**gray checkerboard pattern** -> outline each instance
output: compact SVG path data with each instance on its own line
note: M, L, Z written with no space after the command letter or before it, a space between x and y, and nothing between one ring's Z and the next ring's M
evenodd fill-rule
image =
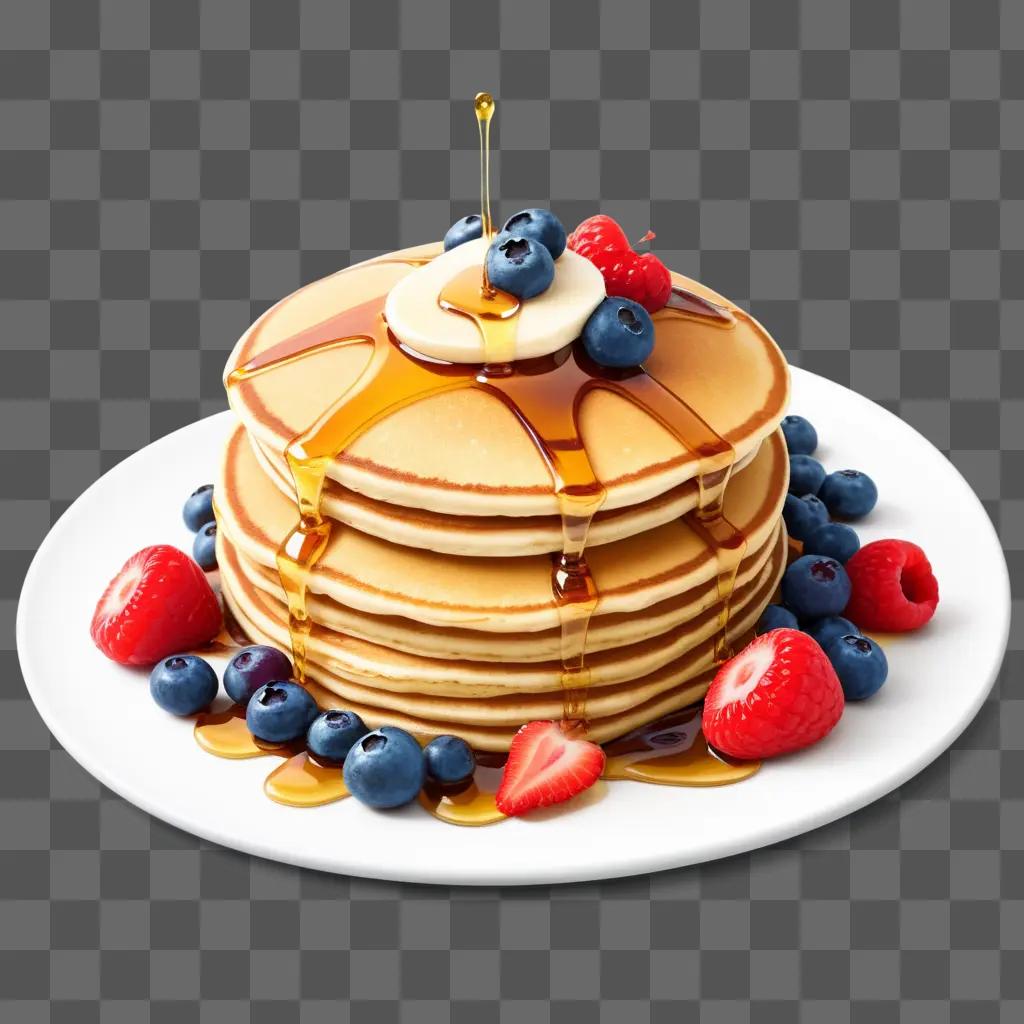
M202 843L143 815L88 778L51 739L26 698L14 651L13 618L21 576L47 527L91 480L136 448L223 405L220 369L235 336L276 297L355 258L434 238L475 204L477 165L469 96L488 87L500 97L496 183L502 212L548 202L570 224L600 209L620 218L634 238L651 226L668 261L748 305L780 338L793 362L859 389L916 425L967 475L1002 531L1019 600L1024 578L1024 5L1018 0L619 0L350 0L1 0L0 10L0 1020L14 1024L502 1022L810 1024L1007 1024L1024 1019L1024 645L1019 608L1007 663L993 697L952 751L899 792L847 820L778 847L697 868L609 883L514 891L438 889L349 880L270 864Z

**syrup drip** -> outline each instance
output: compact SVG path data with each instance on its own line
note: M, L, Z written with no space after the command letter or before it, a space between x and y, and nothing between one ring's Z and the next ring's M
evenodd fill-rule
M474 98L474 111L477 119L480 151L480 185L482 238L490 238L493 233L490 205L489 170L490 136L490 124L495 111L495 102L493 96L486 92L480 92ZM492 297L494 291L489 281L486 260L481 268L481 280L480 291L487 298Z
M667 785L700 787L726 785L742 781L757 772L761 765L759 761L735 761L710 749L700 729L700 714L697 709L689 708L673 714L605 746L606 762L603 778L610 780L628 780Z
M271 800L285 805L299 807L318 806L335 802L351 795L344 781L342 767L323 765L304 751L292 756L272 772L265 780L264 791Z
M428 779L418 798L420 804L433 816L447 823L466 826L481 826L497 823L507 817L496 807L495 796L501 777L500 766L487 766L479 764L469 782L446 786Z
M483 340L484 375L504 375L510 372L510 365L515 361L517 324L520 302L516 297L485 284L481 285L479 269L468 267L445 286L438 297L439 306L446 311L461 315L471 320L477 327Z

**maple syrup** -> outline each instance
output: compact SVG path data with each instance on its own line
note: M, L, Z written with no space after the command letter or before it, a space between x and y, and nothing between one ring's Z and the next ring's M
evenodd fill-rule
M744 780L759 771L761 761L736 761L716 752L709 747L700 728L700 711L694 708L686 708L605 745L606 763L602 777L607 780L638 781L672 786L702 787L728 785Z
M562 521L563 549L552 557L552 597L560 615L564 727L571 730L586 722L586 698L590 680L585 658L588 624L601 598L584 556L590 524L607 496L590 463L578 426L582 402L593 389L609 390L644 410L698 458L698 507L686 517L715 553L720 609L716 661L728 656L729 605L747 539L721 512L736 452L684 399L642 367L614 371L592 362L578 342L544 358L514 360L519 299L491 287L483 268L468 268L443 287L437 301L443 309L472 320L482 336L483 365L450 364L421 358L390 334L382 313L386 296L382 294L274 344L228 375L229 387L327 349L356 345L369 347L369 360L357 380L285 449L294 486L298 521L277 550L277 567L287 599L291 645L297 680L305 680L306 642L312 624L306 608L308 579L338 525L323 516L321 505L328 469L363 433L394 412L429 396L461 389L483 390L503 402L537 450L549 470ZM729 762L710 751L691 711L651 725L609 745L605 779L637 779L674 785L717 785L740 780L757 771L757 765ZM202 716L196 727L196 739L208 751L227 757L283 756L288 759L267 778L266 793L277 801L310 807L347 796L340 770L327 768L293 748L260 746L246 731L243 711ZM484 765L461 787L426 786L419 800L436 817L459 824L487 824L502 818L494 803L494 771ZM656 322L671 330L673 321L697 320L726 329L736 324L733 312L684 289L675 288ZM489 189L489 128L495 101L486 93L475 100L481 147L481 215L484 238L492 234ZM434 256L384 257L344 272L352 275L380 263L405 263L411 271Z
M452 785L444 785L428 779L419 795L419 803L433 816L447 823L476 827L498 823L506 817L497 807L495 797L500 782L503 757L500 764L481 764L478 755L478 763L473 775L468 781Z
M264 792L271 800L288 806L303 807L319 806L339 801L351 795L343 779L343 769L339 766L321 764L305 750L295 754L271 772L264 782Z

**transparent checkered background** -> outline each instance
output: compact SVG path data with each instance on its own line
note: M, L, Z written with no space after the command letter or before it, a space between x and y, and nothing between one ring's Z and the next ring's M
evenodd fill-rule
M667 261L750 306L799 364L869 394L923 431L967 475L1002 531L1019 595L1024 567L1024 7L1020 0L662 0L655 2L344 0L1 0L0 5L0 722L0 1020L16 1024L501 1022L915 1024L1008 1024L1024 1018L1024 645L1019 616L996 694L952 751L899 792L851 818L782 846L698 868L602 884L501 892L402 886L318 875L226 852L152 820L95 784L52 741L26 697L14 652L13 623L21 577L46 528L91 481L133 449L224 405L219 370L236 335L274 298L353 259L434 237L475 205L477 162L469 97L486 87L500 98L495 182L503 211L550 202L569 224L599 209L620 217L633 238L653 226Z

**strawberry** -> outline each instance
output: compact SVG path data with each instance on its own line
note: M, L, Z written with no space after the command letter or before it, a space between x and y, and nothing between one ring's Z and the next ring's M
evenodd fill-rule
M108 658L125 665L152 665L169 654L185 651L207 642L219 632L222 622L221 607L202 569L184 553L169 545L158 545L142 549L130 558L106 588L95 609L90 631L95 644Z
M672 289L671 275L663 263L652 253L636 254L617 221L605 215L595 215L583 221L568 237L567 247L595 264L604 277L607 295L632 299L652 312L664 307L668 300ZM644 241L655 236L649 232Z
M813 744L828 734L840 719L844 706L844 694L834 669L818 643L807 634L791 628L781 628L761 635L719 669L705 697L702 727L708 743L720 752L742 759L757 759L788 753Z
M604 768L605 756L600 746L584 740L571 738L557 722L537 721L522 726L513 739L496 798L497 808L508 816L520 815L534 809L566 801L590 787L600 776Z
M851 597L843 614L862 629L897 632L911 631L921 627L933 617L939 599L938 584L924 551L916 545L903 540L887 539L866 544L845 564L852 587Z

